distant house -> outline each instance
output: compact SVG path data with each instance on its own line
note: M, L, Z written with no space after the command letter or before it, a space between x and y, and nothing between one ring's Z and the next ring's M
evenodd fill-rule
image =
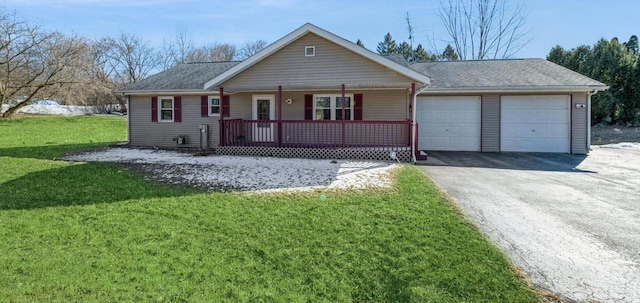
M206 148L225 154L268 155L287 157L316 157L389 158L390 151L405 161L425 154L419 151L544 152L586 154L589 148L590 96L609 87L604 84L545 60L532 59L407 63L392 61L311 24L306 24L244 61L182 64L122 89L129 102L129 141L132 146Z

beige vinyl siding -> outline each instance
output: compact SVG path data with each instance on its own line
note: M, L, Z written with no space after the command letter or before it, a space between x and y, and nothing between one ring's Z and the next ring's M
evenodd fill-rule
M220 85L230 92L241 91L252 91L273 89L280 85L285 89L290 88L303 88L338 87L342 84L349 85L366 85L370 88L400 86L405 87L414 81L390 69L354 53L315 34L309 33ZM304 53L305 46L315 46L316 56L306 57Z
M482 140L481 144L482 148L482 152L500 152L500 95L496 94L483 94L482 99L481 132Z
M589 128L587 116L588 114L587 105L587 94L586 93L573 93L572 96L571 108L572 140L571 145L572 153L577 154L588 154L587 138L588 132L587 126ZM585 108L576 108L576 104L584 104Z
M178 147L177 143L172 139L178 136L186 135L188 139L188 144L179 146L180 147L199 148L199 125L204 124L209 124L209 148L218 146L219 129L218 117L201 117L200 100L200 96L182 96L182 122L151 122L151 96L132 96L130 100L131 105L129 111L130 117L129 121L130 141L130 145L135 146L172 148Z
M408 91L403 89L398 89L394 90L369 90L365 91L357 90L347 90L346 95L363 94L363 120L398 121L404 121L409 119L408 113L409 97ZM283 91L282 120L304 120L304 96L307 94L318 94L339 95L342 91ZM275 99L276 113L277 120L277 109L278 105L277 92L273 91L261 91L263 92L233 94L230 98L230 119L252 119L252 95L274 95ZM287 104L283 101L287 99L293 99L292 104Z

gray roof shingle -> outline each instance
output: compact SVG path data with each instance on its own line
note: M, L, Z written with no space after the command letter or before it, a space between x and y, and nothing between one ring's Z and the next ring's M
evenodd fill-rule
M452 61L413 63L409 67L415 71L431 77L431 84L428 89L437 90L457 89L464 90L509 89L507 88L520 89L542 87L559 89L580 87L589 88L595 87L604 88L605 84L543 59L506 59L504 60L463 61ZM226 62L190 63L179 64L172 68L154 75L121 89L122 92L149 91L192 90L204 90L204 84L240 62L232 61Z
M155 91L178 90L203 90L206 82L210 80L239 63L241 63L236 61L231 61L227 62L186 63L175 66L167 70L151 76L143 80L130 85L121 89L122 92L143 91Z
M429 62L411 64L410 68L431 77L430 89L485 89L498 88L555 87L559 88L566 87L605 87L605 84L551 62L543 59L506 59L502 60L464 61Z

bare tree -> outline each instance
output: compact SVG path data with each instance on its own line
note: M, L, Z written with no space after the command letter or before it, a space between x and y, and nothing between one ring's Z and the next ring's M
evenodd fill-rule
M5 105L9 107L2 113L2 117L8 117L12 115L18 110L36 100L48 99L54 97L61 88L76 81L76 73L79 69L78 64L86 50L81 40L75 37L67 37L57 32L47 33L37 26L32 26L25 21L17 18L15 14L8 14L0 13L0 106Z
M441 3L441 8L439 16L445 27L457 54L461 60L475 60L509 58L519 51L531 40L527 38L529 31L524 28L527 11L524 5L510 6L507 0L449 0L445 3Z
M241 49L239 53L239 58L237 59L244 60L254 55L267 46L267 42L264 40L258 40L251 42L247 42Z
M174 66L179 63L185 63L190 54L194 52L195 48L190 34L183 28L180 28L176 30L174 38L169 40L165 39L163 42L162 51L162 69L166 70Z
M234 45L227 43L223 43L215 42L207 46L203 46L195 49L187 55L185 62L204 62L227 61L231 61L236 55L236 48Z
M152 48L147 42L136 36L125 33L121 33L118 37L108 37L101 39L98 43L97 47L101 49L103 60L105 60L104 67L105 72L110 75L116 85L123 86L137 82L145 78L152 72L159 68L161 63L161 55Z

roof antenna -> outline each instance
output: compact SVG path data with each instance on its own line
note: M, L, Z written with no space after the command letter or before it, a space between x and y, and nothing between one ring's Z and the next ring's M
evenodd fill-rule
M414 36L413 32L413 28L410 22L410 19L408 11L407 14L406 20L408 28L410 45L411 49L410 58L411 58L411 62L414 62L415 60L415 53L413 48Z

